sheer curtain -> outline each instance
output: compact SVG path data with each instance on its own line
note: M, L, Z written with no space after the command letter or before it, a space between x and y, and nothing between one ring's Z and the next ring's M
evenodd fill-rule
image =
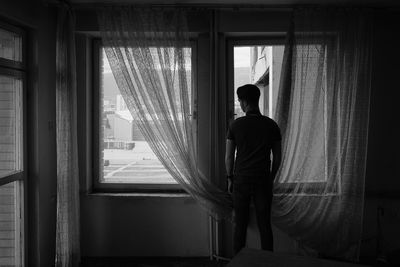
M57 211L56 234L56 261L55 266L79 266L80 258L79 210L80 205L79 200L79 190L77 136L76 91L75 46L74 17L69 7L63 4L58 10L56 49L56 113L57 173Z
M231 215L230 200L227 194L211 183L209 178L199 172L193 127L195 122L192 118L193 107L191 101L193 90L191 56L191 48L186 21L187 17L185 9L138 8L130 6L113 6L98 10L98 18L103 45L111 68L119 89L133 117L137 118L139 128L155 154L171 175L182 187L188 193L214 215Z
M304 253L317 253L324 256L357 260L361 238L364 196L364 179L366 163L369 111L371 52L371 16L369 11L352 9L298 9L294 11L292 24L286 45L276 114L276 118L283 134L283 161L275 183L272 217L274 224L298 241L299 247Z

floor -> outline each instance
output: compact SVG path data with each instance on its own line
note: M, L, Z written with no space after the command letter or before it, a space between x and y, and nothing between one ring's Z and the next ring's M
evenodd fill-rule
M83 258L82 261L81 267L223 267L229 263L225 261L212 261L207 258ZM372 267L391 267L400 266L399 262L393 263L384 262L380 261L371 261L367 262L362 263Z
M228 262L218 261L212 261L207 258L124 258L120 259L112 258L83 258L82 261L81 267L221 267L225 266Z

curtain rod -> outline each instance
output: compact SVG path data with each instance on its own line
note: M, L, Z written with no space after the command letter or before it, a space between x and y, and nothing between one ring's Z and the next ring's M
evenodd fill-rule
M138 7L161 8L176 8L199 9L231 9L235 10L244 9L261 9L289 11L293 10L293 6L287 5L276 5L254 4L204 4L200 3L186 4L178 4L180 3L173 4L153 3L155 4L137 3L124 2L118 3L113 3L104 2L100 3L92 3L70 4L75 9L94 9L103 7L114 6L134 6Z
M213 9L224 9L239 10L250 9L248 10L256 9L260 9L274 11L291 11L297 8L362 8L378 10L385 10L400 11L400 5L396 6L372 4L368 5L353 5L350 3L340 5L328 4L324 5L318 4L224 4L202 3L193 3L187 4L173 3L169 4L165 3L135 3L127 1L122 1L118 3L114 2L105 2L79 3L74 3L69 0L48 0L46 4L54 5L67 4L72 8L77 10L82 9L93 9L114 6L130 6L154 8L178 8L206 10Z

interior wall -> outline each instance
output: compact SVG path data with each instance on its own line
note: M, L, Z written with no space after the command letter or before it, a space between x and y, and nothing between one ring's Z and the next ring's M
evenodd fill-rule
M40 4L40 0L4 0L0 2L1 7L0 12L0 16L7 18L16 23L30 27L36 27L38 20L37 14L38 16L38 11Z
M383 194L387 196L388 194L397 195L400 193L400 170L397 165L400 161L400 155L397 150L400 146L400 128L396 126L399 124L398 109L398 86L399 88L398 75L400 68L399 62L400 54L398 48L400 44L400 37L398 34L398 27L395 26L400 12L381 11L376 13L375 20L373 50L373 64L372 68L370 118L368 155L366 183L366 190L369 195Z
M398 115L399 86L398 75L400 71L400 50L400 39L396 25L400 12L398 11L383 10L376 12L374 25L373 60L372 68L370 118L368 153L365 188L366 192L364 214L363 239L361 249L361 259L370 261L380 257L386 257L394 251L400 249L400 231L398 226L400 222L400 171L399 167L400 157L399 151L400 147L400 126L400 120ZM400 264L398 255L396 264Z
M35 183L34 187L28 189L32 193L30 198L34 198L37 218L36 224L39 246L39 261L36 266L52 266L55 262L56 217L56 184L57 170L56 161L57 157L56 150L56 106L55 97L56 75L56 9L53 7L46 7L42 6L39 11L38 27L36 33L37 37L36 67L31 70L37 78L37 82L32 93L32 101L28 100L33 106L35 114L34 127L35 130L32 136L35 140L36 149L32 153L31 160L34 165L28 179L32 179ZM32 245L29 249L35 249Z
M208 255L208 241L207 216L192 199L185 197L181 198L161 197L123 197L87 196L82 198L81 213L82 219L81 238L82 257L89 257L199 257Z
M199 256L208 255L208 239L207 216L196 204L185 198L154 198L150 199L90 196L83 195L81 211L82 241L82 256ZM50 266L54 263L55 241L56 152L55 141L55 13L53 8L40 6L38 13L33 10L31 1L2 1L0 5L1 9L1 16L16 20L31 28L36 41L33 58L36 62L30 68L34 82L33 91L30 96L32 116L31 150L30 189L30 236L34 236L29 249L38 253L30 257L34 261L28 266ZM399 170L396 165L399 161L399 135L397 101L398 76L400 59L398 31L395 25L399 14L390 12L377 15L375 23L375 29L369 142L366 181L366 199L362 248L362 256L375 255L377 231L377 206L383 206L386 217L384 250L389 252L400 247L397 239L400 204L398 198L400 185ZM253 21L250 13L247 20L240 20L236 14L229 14L230 20L221 18L221 29L235 25L239 27L251 28ZM281 26L282 17L269 16L267 25ZM287 237L280 238L278 232L275 239L282 248L287 249L291 247L290 242L280 242ZM258 246L255 236L250 246ZM249 231L251 240L255 228ZM229 247L229 242L224 245Z

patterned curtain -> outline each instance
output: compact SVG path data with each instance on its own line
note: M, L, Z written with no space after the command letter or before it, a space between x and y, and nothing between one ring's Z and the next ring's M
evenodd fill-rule
M294 238L304 252L310 252L325 256L354 260L358 258L362 230L364 195L364 182L366 162L368 132L371 62L372 21L370 10L344 9L301 8L294 11L292 24L286 44L276 113L275 117L283 132L283 161L275 183L272 215L274 224Z
M127 106L133 117L137 119L139 128L153 151L171 175L182 187L188 193L212 214L216 216L231 216L231 201L227 193L221 190L199 171L194 133L191 98L193 84L191 74L191 48L187 26L187 13L186 9L139 8L128 6L114 6L99 10L98 18L103 45L113 74L119 89Z
M80 205L79 198L78 153L77 146L76 81L75 47L74 28L74 17L70 8L64 5L58 8L57 34L56 47L56 95L57 167L57 212L56 235L56 260L55 265L66 267L79 266L80 258L80 239L79 210Z

